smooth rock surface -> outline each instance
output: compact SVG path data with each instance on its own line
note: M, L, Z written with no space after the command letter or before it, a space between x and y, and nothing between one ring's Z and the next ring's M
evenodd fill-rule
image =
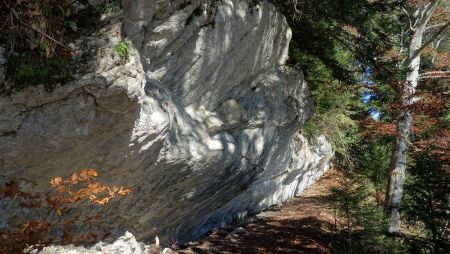
M140 240L150 240L158 234L163 241L172 238L182 242L198 238L212 229L285 201L299 193L327 170L332 148L322 136L311 145L298 131L313 112L313 102L301 71L285 66L291 32L283 16L267 1L234 0L212 1L193 1L130 0L119 22L112 22L97 33L76 42L77 53L74 61L80 63L74 81L58 87L49 94L42 86L34 87L0 98L0 174L2 179L18 178L33 190L46 188L48 179L58 176L68 176L74 169L95 168L100 172L99 180L112 185L132 187L132 193L120 201L101 208L107 220L94 227L108 227L117 237L129 229ZM122 39L128 43L130 56L124 65L114 48ZM6 225L10 219L7 204L0 204L0 225Z

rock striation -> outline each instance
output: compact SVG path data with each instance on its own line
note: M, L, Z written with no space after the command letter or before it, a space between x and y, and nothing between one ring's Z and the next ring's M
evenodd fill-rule
M282 15L268 1L240 0L207 1L197 0L129 0L123 11L95 34L77 40L74 44L77 70L72 81L47 92L43 86L31 87L16 93L0 96L0 174L3 179L20 178L30 189L45 188L49 178L68 175L75 169L96 168L100 173L100 180L119 186L130 186L134 190L128 197L101 209L106 218L105 225L112 226L119 236L129 229L139 239L149 240L158 235L163 239L174 238L180 243L200 237L210 230L283 202L299 193L327 170L333 149L323 136L311 143L298 132L313 112L313 102L301 71L284 65L287 59L291 31ZM121 40L127 42L129 54L125 63L114 49ZM1 205L0 224L8 224L7 205Z

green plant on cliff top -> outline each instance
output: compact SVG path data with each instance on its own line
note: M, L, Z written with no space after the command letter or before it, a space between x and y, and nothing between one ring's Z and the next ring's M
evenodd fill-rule
M129 55L129 51L127 43L124 41L120 41L118 45L115 48L115 50L118 54L121 59L121 60L124 64L128 59Z

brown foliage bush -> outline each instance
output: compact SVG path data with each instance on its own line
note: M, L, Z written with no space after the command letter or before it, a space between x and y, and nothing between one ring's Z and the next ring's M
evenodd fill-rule
M101 219L101 213L89 214L80 208L83 206L93 206L106 205L114 198L128 195L132 190L122 187L110 187L95 181L98 174L96 170L90 169L71 174L67 179L57 177L49 181L52 190L43 195L39 193L35 194L21 191L17 180L12 180L3 187L0 187L0 198L10 198L12 202L18 202L18 205L29 212L32 218L10 229L3 229L0 233L0 253L21 253L26 249L30 247L39 250L50 244L60 244L65 245L73 243L78 243L95 242L102 239L110 233L105 231L101 236L94 232L74 233L76 228L80 229L92 220L97 220ZM62 232L59 236L53 232Z

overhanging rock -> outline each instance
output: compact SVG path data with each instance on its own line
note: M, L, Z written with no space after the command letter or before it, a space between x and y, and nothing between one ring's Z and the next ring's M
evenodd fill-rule
M103 28L95 35L77 40L79 59L89 59L75 76L74 80L47 93L42 86L29 88L13 94L0 96L0 173L3 179L19 178L28 189L45 189L49 178L68 175L75 169L96 168L100 174L99 180L118 186L131 186L134 192L122 200L100 209L107 220L95 226L108 226L118 235L130 230L139 239L153 239L156 234L163 239L172 237L181 242L197 238L211 229L287 200L299 193L327 170L332 149L322 136L312 145L299 133L299 129L311 115L313 110L312 98L300 70L285 66L291 32L283 16L267 1L224 0L220 1L150 1L130 0L122 18ZM125 65L114 51L114 47L122 40L127 41L130 54ZM6 225L11 218L5 212L7 205L2 205L0 222Z

